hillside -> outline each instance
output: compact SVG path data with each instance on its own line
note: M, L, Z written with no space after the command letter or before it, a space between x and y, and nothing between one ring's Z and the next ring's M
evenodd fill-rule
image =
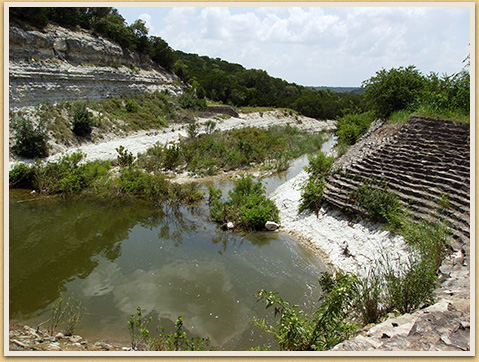
M73 31L51 24L42 31L34 30L26 30L16 27L9 27L9 110L27 106L33 106L48 102L53 103L72 101L96 101L102 99L149 92L167 90L173 94L181 93L183 88L180 78L157 65L148 57L129 51L102 37L93 35L91 31L83 30Z

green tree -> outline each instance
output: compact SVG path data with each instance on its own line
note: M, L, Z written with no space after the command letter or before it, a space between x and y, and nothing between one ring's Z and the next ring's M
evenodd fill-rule
M407 67L392 68L388 70L383 69L377 72L376 75L363 82L362 86L365 90L365 98L372 110L380 117L388 117L393 112L405 109L412 109L415 105L415 103L426 85L425 78L415 66L411 65Z
M77 106L74 112L73 123L72 129L73 133L80 137L85 137L90 135L92 131L93 122L87 109L85 104L80 104L82 105Z
M28 158L42 158L48 156L48 151L47 142L48 136L44 129L39 125L35 128L30 120L23 119L12 121L12 127L15 132L15 143L12 147L12 152L17 155Z

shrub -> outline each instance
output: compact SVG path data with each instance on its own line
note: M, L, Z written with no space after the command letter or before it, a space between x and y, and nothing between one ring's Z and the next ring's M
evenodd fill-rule
M130 167L133 165L135 158L132 153L127 150L121 145L116 149L116 150L118 154L117 159L118 164L122 167Z
M274 202L266 197L264 187L260 181L255 182L251 176L247 176L241 175L241 178L235 182L235 186L229 193L230 200L225 202L219 201L220 193L215 188L210 188L210 217L214 220L223 223L232 222L237 226L249 230L262 230L267 221L279 221L279 212Z
M16 133L14 137L15 143L11 149L14 154L28 158L43 158L48 156L47 138L48 137L44 129L39 125L34 128L32 122L25 119L19 119L12 122L12 127Z
M401 313L408 313L420 307L433 303L433 297L432 293L436 287L436 281L437 279L436 270L427 259L415 255L410 258L406 266L402 270L396 271L392 269L388 270L385 276L388 304L390 309L399 311Z
M415 105L419 96L424 89L426 84L424 76L417 70L415 66L412 65L407 67L392 68L388 70L383 69L377 72L375 76L363 82L362 86L365 90L364 96L369 105L378 117L386 118L396 111L406 109L412 109Z
M173 169L177 167L180 163L180 159L181 155L180 148L178 145L174 144L175 145L170 145L164 149L164 155L163 164L166 169Z
M366 211L371 219L374 220L386 221L395 217L397 213L401 211L401 206L397 196L393 192L387 191L387 187L385 186L380 187L370 180L366 180L364 184L360 185L352 192L351 197L357 203L358 207Z
M264 320L254 319L253 323L264 331L273 334L281 350L298 351L322 351L327 350L355 334L356 326L347 320L348 313L351 309L356 295L357 278L351 274L338 273L335 279L328 274L324 273L320 281L326 296L318 309L310 315L298 310L298 306L285 301L276 294L262 290L255 295L257 299L266 302L266 308L274 307L274 316L279 318L275 326L268 326Z
M74 112L73 123L72 130L74 134L80 137L85 137L90 135L92 131L93 121L90 116L89 112L84 104L77 106Z
M12 170L9 171L9 188L32 188L34 183L35 169L22 163L21 163L14 166Z
M330 174L334 160L334 157L328 157L321 151L315 155L308 157L309 163L305 168L309 175L308 181L302 186L301 201L299 208L299 213L300 213L306 210L310 210L318 213L321 206L323 193L325 184L325 180Z
M374 118L373 114L370 112L359 114L349 114L342 117L338 120L337 126L336 133L338 137L338 141L347 145L355 144L360 137L367 132Z
M207 106L206 101L207 100L198 98L195 91L192 89L188 89L178 97L178 101L181 108L188 109L196 110L199 111L206 110Z
M128 111L126 112L133 113L138 112L139 108L139 106L137 102L134 100L129 98L126 100L125 109Z

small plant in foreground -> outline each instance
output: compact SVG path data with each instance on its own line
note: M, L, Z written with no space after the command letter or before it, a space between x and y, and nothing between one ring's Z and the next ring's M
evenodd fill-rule
M293 305L279 297L276 293L272 293L261 290L256 295L257 301L266 301L266 308L274 307L274 316L279 318L275 326L268 326L264 320L254 319L253 323L265 331L274 335L276 341L282 350L297 351L322 351L327 350L344 340L354 335L356 328L354 324L348 321L347 316L357 294L356 290L357 278L351 274L338 274L335 279L325 272L319 281L326 295L324 300L319 307L313 314L309 315L299 310L297 305Z
M187 338L186 333L183 329L183 321L181 316L178 317L175 323L175 333L173 334L164 332L164 328L162 328L158 335L152 336L149 329L149 326L152 321L152 317L145 318L143 315L141 306L137 306L137 314L131 316L128 322L128 328L130 333L132 349L143 351L194 351L211 350L209 344L211 339L196 337L191 339Z
M49 324L48 331L50 335L54 335L62 320L66 320L65 324L64 335L72 335L77 325L81 320L83 316L84 309L80 301L70 296L66 302L62 295L51 307L51 316L49 320Z

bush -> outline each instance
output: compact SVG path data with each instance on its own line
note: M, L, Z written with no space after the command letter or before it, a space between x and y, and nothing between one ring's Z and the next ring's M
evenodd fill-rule
M338 142L343 143L347 145L352 145L356 143L359 138L367 132L374 118L373 114L370 112L359 114L349 114L344 116L339 119L337 126L336 133L338 137Z
M334 161L334 157L328 157L321 151L314 156L308 156L309 164L305 168L309 175L309 178L305 185L302 186L301 201L299 208L299 213L308 210L318 213L321 206L324 187L325 185L325 180L330 174L332 166Z
M125 109L128 111L126 112L133 113L138 112L139 108L139 107L138 103L134 100L132 99L128 99L126 100Z
M34 183L35 172L33 167L28 166L22 163L15 165L13 169L9 171L9 188L32 188Z
M72 130L74 134L80 137L85 137L90 135L92 131L93 122L87 109L84 104L76 107L74 113Z
M205 99L201 99L197 96L195 91L192 89L188 89L178 97L178 101L181 108L202 111L207 109L207 104Z
M419 96L424 89L426 84L424 76L417 70L415 66L412 65L407 67L392 68L388 70L383 69L377 72L375 76L363 82L362 86L365 90L364 96L370 107L378 117L386 118L396 111L406 109L413 109Z
M310 315L298 310L298 306L283 300L277 294L261 290L255 295L257 299L266 302L266 308L274 307L274 316L279 318L275 326L268 326L264 320L254 319L253 323L264 331L273 334L281 350L296 351L322 351L330 349L335 345L355 334L356 326L347 320L348 314L352 307L356 294L357 278L351 274L338 273L335 279L328 274L324 273L320 281L325 297L319 308Z
M396 217L397 214L401 212L401 206L397 196L393 192L387 191L387 187L384 185L381 187L377 185L372 180L366 180L364 184L358 186L351 194L351 198L357 203L358 207L362 209L368 213L370 219L380 221L387 221Z
M118 154L117 157L117 161L120 167L130 167L133 165L135 158L132 153L125 149L124 146L120 145L116 150Z
M238 227L249 230L262 230L267 221L279 221L279 212L274 202L266 197L264 187L260 181L255 182L251 176L247 176L241 175L241 178L235 182L235 186L229 193L230 200L225 202L219 200L221 192L213 188L210 188L210 216L213 220L223 223L232 222Z
M28 158L43 158L48 156L47 138L48 137L44 129L39 125L34 128L32 122L25 119L19 119L12 122L12 127L15 132L14 138L15 142L11 149L14 154Z
M416 256L410 258L406 267L399 271L389 270L385 276L387 295L387 299L390 309L399 311L401 313L409 313L418 308L429 305L434 301L432 292L435 290L437 277L436 270L427 259Z

